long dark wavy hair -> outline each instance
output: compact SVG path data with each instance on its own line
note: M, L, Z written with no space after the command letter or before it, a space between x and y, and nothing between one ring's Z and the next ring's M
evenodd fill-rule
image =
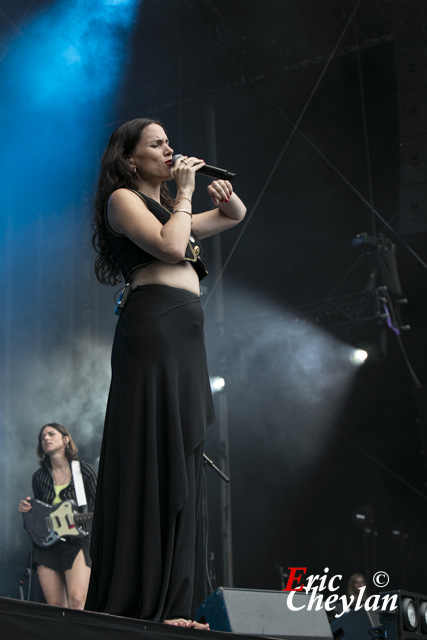
M66 446L65 451L65 455L69 461L74 460L78 458L78 449L72 438L70 434L66 428L60 424L55 422L50 422L45 425L41 428L39 433L38 438L37 454L40 459L40 465L44 467L51 467L51 463L49 455L46 455L43 450L41 437L44 429L49 426L61 433L63 437L68 437L69 440Z
M158 120L146 118L138 118L123 124L114 131L110 139L101 161L101 168L93 207L94 211L92 226L93 230L92 244L97 254L95 262L95 273L98 280L103 284L114 285L121 281L122 277L117 264L113 259L106 232L105 205L111 193L115 190L122 187L138 190L140 179L130 166L128 160L139 141L144 128L151 124L158 124L164 126ZM165 183L162 183L160 191L162 205L172 212L174 202Z

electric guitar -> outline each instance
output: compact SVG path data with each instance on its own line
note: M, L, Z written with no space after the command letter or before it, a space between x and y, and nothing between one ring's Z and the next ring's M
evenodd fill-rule
M32 507L30 511L23 513L24 526L33 542L40 547L45 548L55 545L58 542L67 538L84 538L90 534L77 526L84 522L89 522L93 516L92 512L83 514L78 512L77 504L72 500L68 500L53 506L32 498L30 502Z

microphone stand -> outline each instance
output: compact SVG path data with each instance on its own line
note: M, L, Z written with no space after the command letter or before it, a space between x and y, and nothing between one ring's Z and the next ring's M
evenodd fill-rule
M206 547L205 551L206 567L206 573L208 585L211 593L215 590L213 586L216 582L216 575L215 558L213 552L208 553L207 546L207 534L208 526L206 523ZM210 458L203 452L203 465L209 465L226 483L230 483L230 478L220 470ZM207 510L206 513L207 516Z
M230 478L219 469L210 458L203 453L203 464L208 465L227 483L230 482Z
M19 581L19 589L20 599L25 602L24 587L25 581L28 580L28 588L27 601L31 600L30 599L32 581L32 577L35 573L30 564L25 570L22 576Z

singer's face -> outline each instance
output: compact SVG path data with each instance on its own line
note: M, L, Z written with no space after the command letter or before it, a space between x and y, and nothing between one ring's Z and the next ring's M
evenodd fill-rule
M140 140L132 152L131 158L137 168L138 175L148 182L154 181L155 182L169 180L173 178L172 167L172 158L173 150L169 145L169 141L163 128L157 124L151 124L142 129Z

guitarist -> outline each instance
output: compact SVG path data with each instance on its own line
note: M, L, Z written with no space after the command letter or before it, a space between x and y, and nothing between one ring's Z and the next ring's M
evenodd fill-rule
M33 544L33 566L37 567L38 578L47 604L76 609L84 609L90 574L90 559L89 552L90 536L82 538L73 538L59 541L54 546L43 548ZM76 496L70 461L77 460L78 450L67 429L58 423L52 422L42 427L39 433L37 451L41 468L34 473L32 480L33 497L51 505L56 505L65 500L76 500ZM93 511L97 477L94 467L86 462L80 463L87 503L89 511ZM20 501L18 511L24 514L31 510L31 497Z

